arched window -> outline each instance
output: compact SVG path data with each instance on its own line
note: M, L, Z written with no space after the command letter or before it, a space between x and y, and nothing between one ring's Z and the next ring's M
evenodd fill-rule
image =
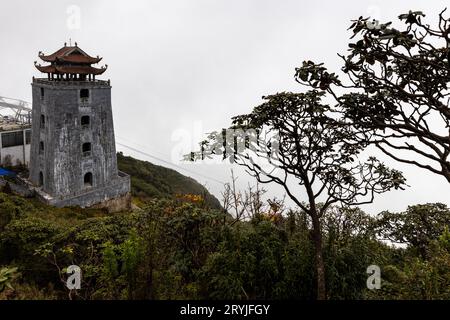
M45 128L45 115L42 114L40 117L40 128Z
M89 172L84 175L84 185L85 187L89 187L93 185L93 177L91 172Z
M90 117L86 115L81 117L81 126L84 128L88 128L90 124Z
M91 154L91 143L87 142L88 143L83 143L82 148L83 157L84 156L90 156Z
M43 186L44 183L44 179L42 171L40 171L39 174L39 186Z
M42 154L44 153L44 142L42 141L40 141L39 148L39 153Z

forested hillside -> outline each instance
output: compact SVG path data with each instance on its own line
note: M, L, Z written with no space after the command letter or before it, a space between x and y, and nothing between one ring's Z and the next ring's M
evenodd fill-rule
M165 197L150 200L140 210L109 215L100 210L69 208L60 209L46 206L36 201L0 192L0 299L315 299L314 248L311 241L311 220L305 212L288 210L276 205L256 204L259 209L245 219L236 219L222 211L208 207L200 197L169 199ZM328 299L450 299L450 234L447 227L450 223L450 210L443 204L428 204L411 207L404 213L384 212L374 218L357 209L335 207L328 211L323 220L324 248ZM81 290L68 290L65 285L67 266L78 265L83 273ZM373 291L367 288L367 268L372 264L381 268L381 288ZM388 245L382 239L404 244L405 248Z
M124 156L122 153L118 153L118 164L119 170L123 171L131 175L132 187L132 193L134 197L144 201L154 198L174 198L189 194L201 195L204 198L207 205L213 208L220 208L220 203L214 196L209 193L207 189L195 180L185 176L174 170L161 166L155 165L149 162L138 160L128 156Z

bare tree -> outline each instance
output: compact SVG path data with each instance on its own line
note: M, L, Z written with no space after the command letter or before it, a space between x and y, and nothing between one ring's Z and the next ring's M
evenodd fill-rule
M233 215L234 219L231 223L233 224L239 221L249 220L265 212L269 212L271 204L278 203L280 208L285 204L275 198L264 201L263 197L266 191L263 187L262 189L258 181L255 186L248 184L246 189L242 191L238 189L236 183L238 179L235 175L233 170L231 170L231 182L224 185L224 189L221 193L222 199L222 205L225 211Z

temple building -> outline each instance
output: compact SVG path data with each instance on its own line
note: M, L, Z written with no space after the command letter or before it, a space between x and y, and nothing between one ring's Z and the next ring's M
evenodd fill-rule
M41 200L49 204L57 206L104 207L111 211L124 210L130 208L130 179L128 175L118 171L113 122L110 81L95 79L106 71L107 66L98 68L91 65L101 62L102 58L90 56L75 43L75 47L66 45L51 55L45 55L40 51L39 56L47 65L34 64L39 71L47 75L43 78L32 78L32 127L30 161L29 179L36 188L36 193Z

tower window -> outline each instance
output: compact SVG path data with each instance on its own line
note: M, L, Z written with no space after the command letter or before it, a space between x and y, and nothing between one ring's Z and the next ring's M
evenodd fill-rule
M44 179L42 171L40 171L39 174L39 186L43 186L44 183Z
M91 172L89 172L84 175L84 185L85 187L89 187L93 185L93 177Z
M91 155L91 143L83 143L82 147L82 151L83 155L84 156L86 157Z
M43 154L44 150L44 142L42 141L40 141L39 148L39 153L42 154Z
M40 127L41 129L45 128L45 115L41 115L40 118Z
M45 94L45 92L44 88L41 87L40 89L40 93L41 99L43 99Z
M81 125L84 129L85 128L89 127L90 123L90 117L86 115L84 116L82 116L81 119Z
M88 99L89 97L89 89L81 89L80 92L80 98L83 99Z

